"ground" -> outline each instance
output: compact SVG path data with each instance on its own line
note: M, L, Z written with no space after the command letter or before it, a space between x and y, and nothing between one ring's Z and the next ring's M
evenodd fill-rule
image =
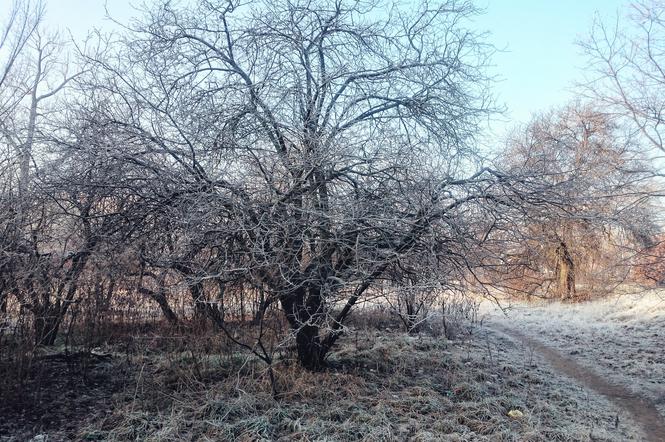
M592 394L600 392L614 401L624 419L637 420L641 427L648 427L646 437L655 440L665 440L665 295L662 290L640 291L633 293L625 293L577 304L542 301L502 304L508 311L502 311L490 305L485 309L487 325L494 330L501 332L528 347L546 355L553 353L556 360L548 363L559 366L557 371L564 372Z
M438 331L411 336L399 330L395 321L357 321L330 357L330 367L323 373L309 373L297 367L288 356L275 364L278 398L273 397L265 365L237 350L221 349L216 333L193 336L157 329L105 345L91 355L79 353L66 357L42 355L41 371L25 381L24 395L15 395L0 402L0 441L47 440L229 440L252 441L256 440L349 441L355 440L548 441L608 441L649 440L642 423L618 401L599 393L552 362L544 351L548 349L637 392L663 409L663 349L657 346L665 328L665 308L655 293L643 298L624 298L587 304L516 303L506 316L489 304L478 322L461 326L446 337Z

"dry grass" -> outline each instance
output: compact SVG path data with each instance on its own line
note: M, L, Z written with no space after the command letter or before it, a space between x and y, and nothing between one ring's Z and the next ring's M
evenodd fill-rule
M276 440L327 441L381 440L530 441L626 440L628 429L613 429L614 417L610 411L582 396L576 388L535 363L532 357L508 341L478 329L471 335L452 342L441 336L412 336L392 329L352 328L331 356L329 369L322 373L307 372L298 367L288 355L274 365L280 397L273 400L265 364L223 343L220 336L211 333L188 337L148 335L109 345L103 350L113 354L111 361L91 365L86 376L118 383L113 373L122 376L122 388L108 389L96 404L88 404L86 412L79 414L76 424L47 426L15 429L13 435L0 433L0 440L25 440L37 433L48 434L48 441L65 439L118 441L133 440L160 441ZM508 417L509 410L519 410L525 414L519 420ZM51 397L53 407L69 407L60 398Z

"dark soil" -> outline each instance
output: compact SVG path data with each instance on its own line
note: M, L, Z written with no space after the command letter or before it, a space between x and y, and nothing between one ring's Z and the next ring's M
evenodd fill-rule
M82 353L41 356L39 361L35 361L21 384L0 381L0 440L27 440L37 434L49 433L49 440L61 440L74 439L81 422L91 414L110 408L110 399L113 394L125 388L127 379L131 378L129 370L121 361L112 360L111 356L100 356Z

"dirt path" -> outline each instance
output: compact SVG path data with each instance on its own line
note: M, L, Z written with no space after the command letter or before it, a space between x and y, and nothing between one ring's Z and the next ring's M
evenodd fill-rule
M629 391L626 387L611 382L566 356L560 352L525 334L521 331L508 327L504 324L492 323L491 327L513 339L519 341L538 352L553 368L612 401L619 407L629 413L641 428L647 440L657 442L665 441L665 422L652 402Z

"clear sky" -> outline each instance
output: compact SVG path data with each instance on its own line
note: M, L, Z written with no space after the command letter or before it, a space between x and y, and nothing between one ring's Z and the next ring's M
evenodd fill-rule
M486 9L485 14L475 20L479 28L492 32L489 39L498 49L506 49L494 56L494 73L500 78L495 87L495 93L500 103L506 104L508 110L502 123L498 122L493 125L496 132L501 132L512 124L527 122L532 113L562 105L576 97L570 85L580 79L585 60L574 42L589 34L595 15L599 14L601 18L614 20L618 11L627 5L627 0L480 0L477 5Z
M505 104L508 111L501 121L493 123L493 130L498 135L513 124L527 121L532 113L565 103L575 97L569 86L580 76L584 60L574 42L588 33L595 14L612 19L620 8L626 4L627 0L477 0L476 4L487 11L475 20L478 29L490 31L489 41L504 51L496 54L494 72L500 80L495 86L495 92L500 103ZM123 21L136 14L130 5L151 0L46 0L49 24L70 29L75 37L82 38L91 27L110 26L104 18L106 4L113 17ZM0 0L0 4L8 5L11 0ZM0 5L0 18L3 9Z

